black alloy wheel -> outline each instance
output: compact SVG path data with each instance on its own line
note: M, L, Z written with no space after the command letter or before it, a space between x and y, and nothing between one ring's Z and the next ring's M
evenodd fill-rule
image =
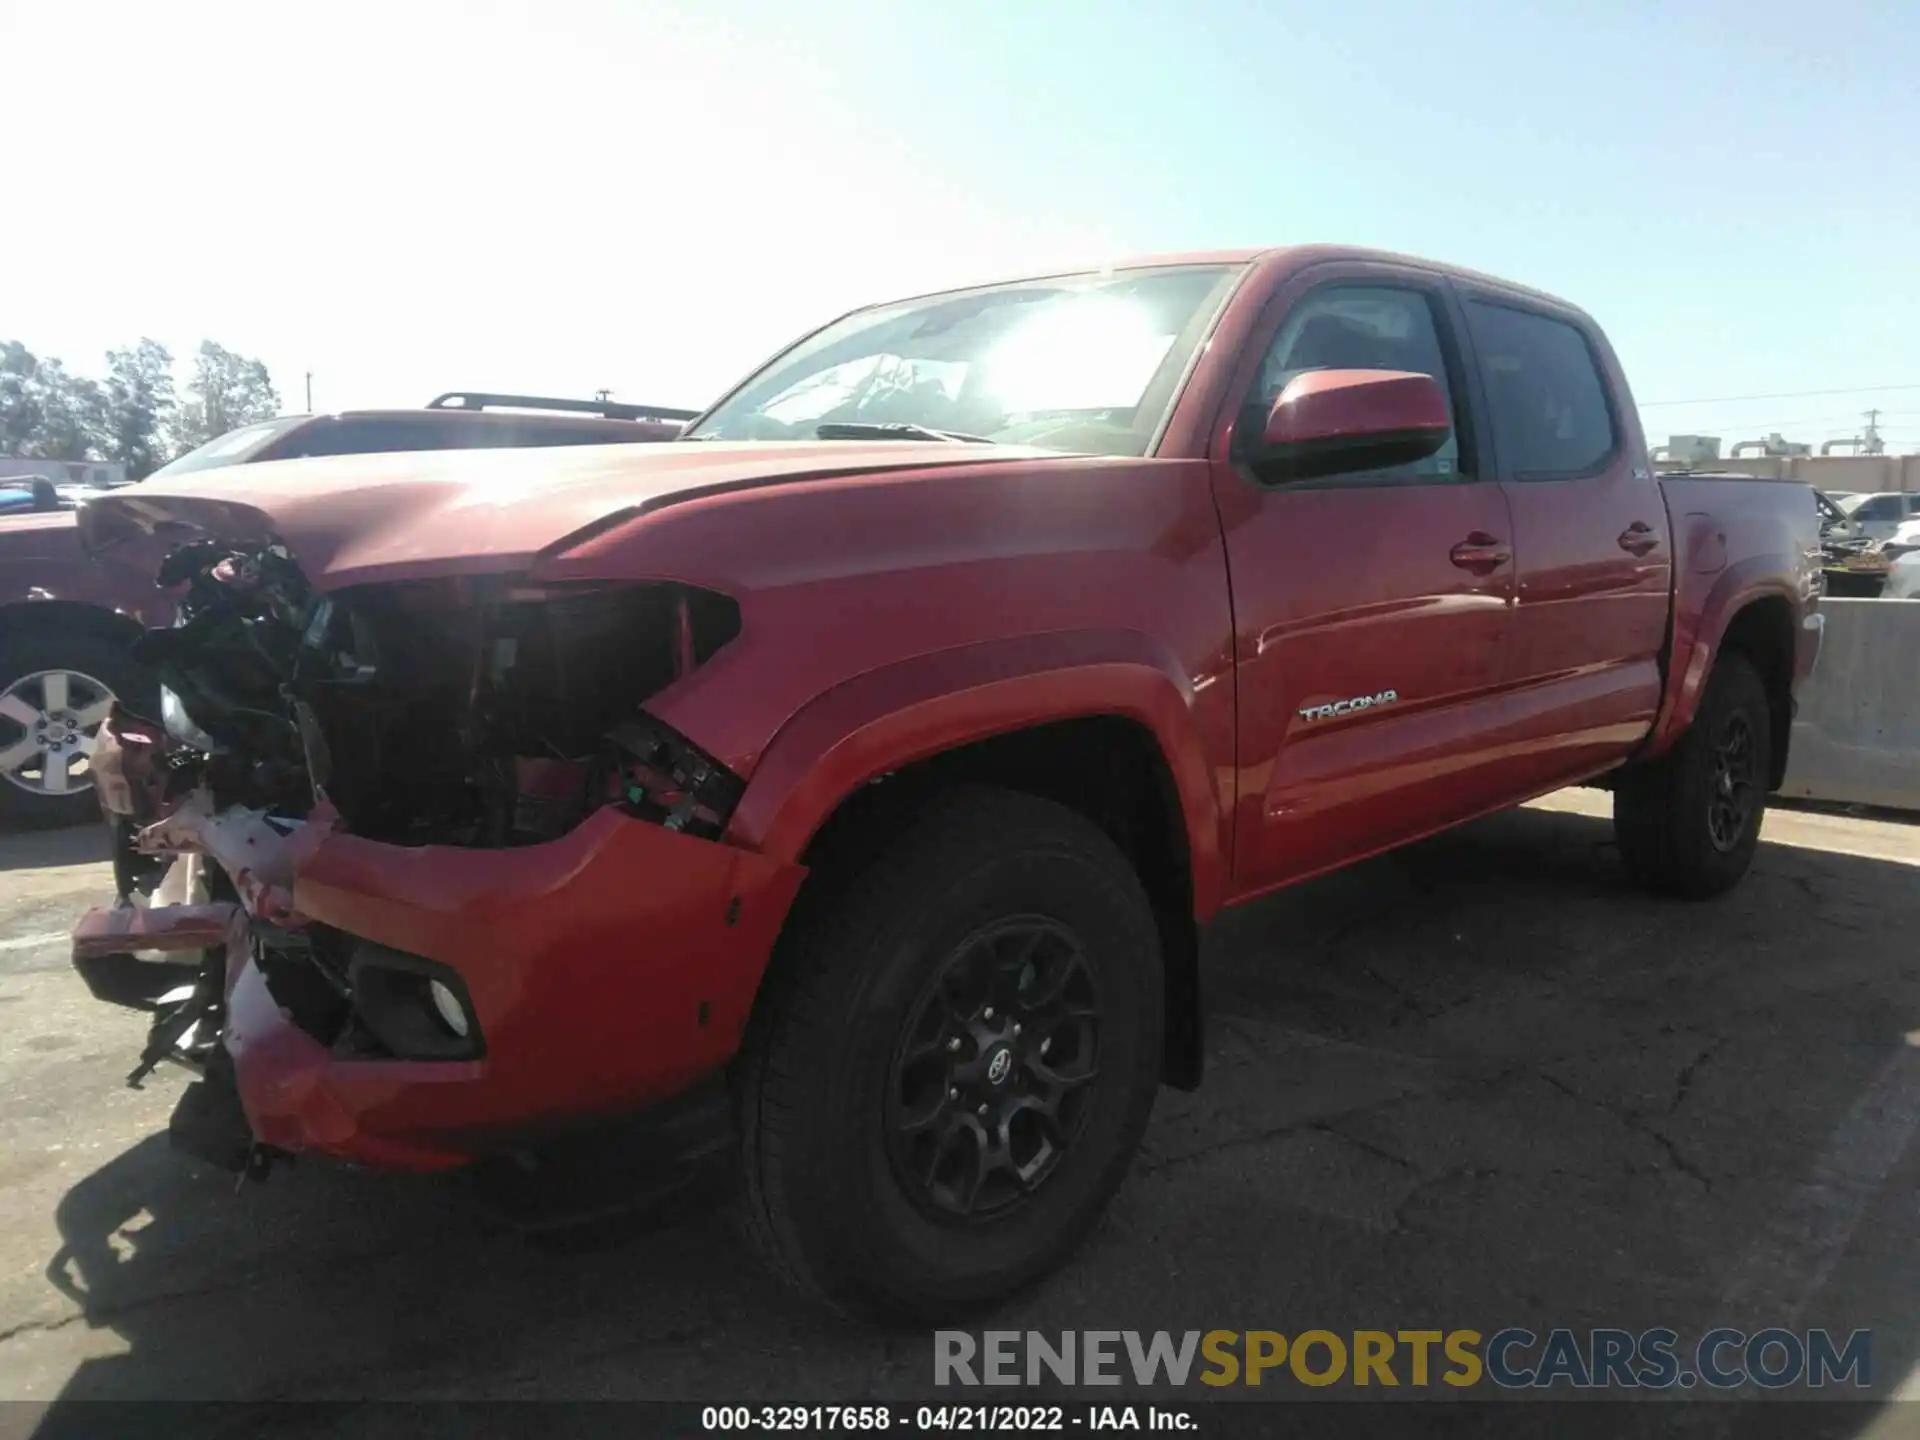
M1710 838L1716 850L1724 854L1733 852L1744 839L1758 796L1754 770L1755 744L1752 726L1744 713L1735 711L1724 718L1712 745L1711 778L1712 792L1707 815Z
M960 1222L998 1216L1026 1200L1045 1183L1084 1128L1098 1070L1100 1000L1092 970L1071 931L1037 915L1004 921L972 936L941 963L915 1004L896 1055L888 1105L889 1155L903 1188L937 1216Z

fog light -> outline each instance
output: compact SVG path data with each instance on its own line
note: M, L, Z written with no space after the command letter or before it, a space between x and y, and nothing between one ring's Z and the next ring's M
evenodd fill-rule
M392 1058L423 1061L474 1060L484 1055L484 1039L480 1021L459 975L443 964L362 939L356 940L347 969L354 1015L370 1040Z
M448 986L436 979L429 982L429 993L434 1006L441 1020L453 1034L463 1039L469 1035L470 1024L467 1016L458 998Z

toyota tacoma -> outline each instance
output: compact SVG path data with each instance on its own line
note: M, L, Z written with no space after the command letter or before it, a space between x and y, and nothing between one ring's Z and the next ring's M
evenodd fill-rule
M81 921L74 960L96 992L154 1010L144 1069L173 1060L199 1071L173 1121L187 1148L255 1172L292 1152L415 1171L533 1152L549 1137L724 1086L749 1232L780 1275L848 1311L928 1317L997 1301L1061 1261L1125 1176L1160 1085L1196 1085L1203 1052L1198 930L1223 908L1570 784L1609 787L1625 870L1672 896L1717 896L1747 870L1821 635L1818 515L1804 485L1656 478L1620 365L1585 313L1536 291L1408 257L1319 246L1162 258L918 298L856 311L797 341L664 445L303 460L129 488L85 508L92 551L155 572L179 614L137 647L164 689L158 715L117 709L95 756L102 800L120 827L122 903Z

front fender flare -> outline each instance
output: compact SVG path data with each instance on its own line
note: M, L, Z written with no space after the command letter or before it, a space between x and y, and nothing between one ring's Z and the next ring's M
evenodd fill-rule
M778 731L761 756L728 828L731 841L780 861L794 862L843 799L876 777L971 742L1045 723L1101 715L1118 715L1144 725L1160 745L1177 793L1191 862L1196 919L1218 910L1226 887L1226 807L1217 796L1211 761L1193 711L1194 685L1153 638L1132 631L1073 631L986 642L918 656L861 673L827 690L796 712Z

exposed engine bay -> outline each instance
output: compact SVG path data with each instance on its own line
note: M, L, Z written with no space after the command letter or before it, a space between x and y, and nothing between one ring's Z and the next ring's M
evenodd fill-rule
M459 976L448 968L333 929L299 913L294 872L337 831L390 845L505 849L556 840L605 807L691 837L717 839L743 790L739 776L640 708L647 699L705 662L739 632L738 607L724 595L666 582L535 587L507 577L464 577L316 593L285 546L198 539L172 550L157 578L178 595L176 624L144 633L133 654L161 682L160 716L112 715L94 756L102 799L116 827L117 906L92 912L74 932L74 962L97 995L153 1014L148 1043L130 1085L167 1060L207 1076L176 1112L175 1140L201 1157L259 1174L275 1156L250 1139L220 1041L231 978L245 958L256 963L284 1016L335 1054L436 1060L477 1057L484 1043Z
M315 596L286 549L202 540L172 551L159 575L161 585L185 587L175 627L147 632L133 652L163 685L163 725L187 749L173 753L165 788L170 798L204 785L215 813L238 805L299 819L324 800L353 833L391 843L503 847L552 839L604 804L618 804L674 829L717 836L738 799L739 783L724 767L638 709L647 698L703 663L738 632L738 610L727 597L670 583L534 588L493 576L386 585Z

